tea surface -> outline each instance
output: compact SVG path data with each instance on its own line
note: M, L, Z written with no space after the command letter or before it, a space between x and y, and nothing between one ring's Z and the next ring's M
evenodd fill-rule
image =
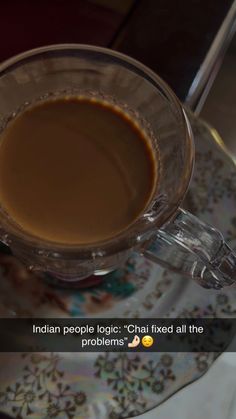
M2 206L14 221L25 231L44 240L67 244L82 244L95 243L112 237L125 229L136 219L147 205L152 196L156 180L157 165L149 142L143 131L121 109L106 102L79 97L64 97L37 103L27 108L10 122L0 136L0 201Z

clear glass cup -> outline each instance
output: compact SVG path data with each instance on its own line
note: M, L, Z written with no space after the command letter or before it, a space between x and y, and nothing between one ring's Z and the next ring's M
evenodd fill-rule
M163 266L195 279L204 287L217 289L233 283L236 279L236 257L224 240L220 232L201 221L180 207L190 182L194 161L194 143L189 121L183 108L171 89L154 73L142 64L129 57L114 51L93 46L83 45L64 44L44 47L23 53L8 60L0 65L0 127L1 131L16 114L35 101L44 100L52 96L81 94L103 98L117 104L132 116L147 131L152 142L153 150L160 162L159 180L155 196L136 221L124 231L111 239L91 245L62 245L52 242L45 241L27 233L14 223L10 216L0 209L0 240L9 246L15 255L20 259L32 270L47 271L68 284L95 274L99 275L117 268L124 262L132 251L138 252Z

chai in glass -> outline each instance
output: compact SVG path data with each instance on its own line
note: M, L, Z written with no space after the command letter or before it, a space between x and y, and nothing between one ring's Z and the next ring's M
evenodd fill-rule
M148 137L138 123L119 107L105 101L73 96L74 97L61 97L37 102L27 108L10 121L0 136L0 198L1 206L13 221L24 231L44 240L67 245L79 245L95 243L109 239L122 232L138 218L152 198L157 180L157 163Z

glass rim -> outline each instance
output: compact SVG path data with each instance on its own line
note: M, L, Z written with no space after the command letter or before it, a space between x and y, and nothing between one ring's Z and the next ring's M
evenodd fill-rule
M138 70L141 77L148 79L157 89L161 87L166 97L174 106L181 120L184 130L184 134L189 144L189 165L188 174L185 178L181 180L183 184L183 192L177 201L166 209L166 214L161 214L155 223L150 223L146 226L140 226L140 234L136 230L133 234L134 243L130 246L132 242L131 237L133 228L139 223L141 218L144 218L148 208L124 230L116 235L103 241L86 244L71 244L57 243L32 235L21 228L17 231L17 235L14 231L9 232L12 238L16 241L23 243L27 242L33 246L53 250L54 252L69 253L80 253L80 257L90 252L94 253L98 248L100 255L104 250L104 255L115 254L114 246L118 252L138 244L140 241L137 236L154 229L157 230L174 216L186 193L191 179L194 162L194 144L190 124L183 107L175 94L165 81L152 70L139 61L125 54L107 48L94 45L71 43L59 43L35 48L20 53L0 63L0 77L9 72L17 65L23 64L25 60L39 56L55 51L64 53L67 51L83 51L99 53L119 60L121 64L124 63L129 64L134 70ZM153 198L150 203L152 205L157 199Z

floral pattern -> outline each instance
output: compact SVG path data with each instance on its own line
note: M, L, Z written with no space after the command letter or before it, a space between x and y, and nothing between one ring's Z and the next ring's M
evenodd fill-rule
M195 380L205 373L216 358L218 354L202 352L185 354L171 354L144 352L137 355L133 353L67 354L30 353L24 354L0 354L0 409L18 419L91 419L101 417L105 411L108 419L123 419L136 416L156 406L186 384ZM0 314L10 316L38 316L65 317L78 316L124 317L128 318L141 317L236 317L236 286L220 291L204 290L195 283L168 272L139 256L132 255L124 267L111 274L97 287L74 291L53 289L39 277L25 271L21 264L2 246L0 254L1 297L0 304ZM236 187L236 171L234 165L216 144L212 134L205 124L191 118L196 144L196 166L191 186L185 202L185 207L207 222L216 225L228 238L232 246L236 244L236 219L235 215Z
M22 380L17 381L13 384L6 387L4 391L0 393L1 407L8 406L16 419L22 419L33 414L33 405L37 400L47 405L45 412L48 418L56 418L60 417L70 419L77 417L78 409L81 411L81 406L86 406L86 396L84 392L80 391L75 393L71 390L71 386L63 382L64 372L59 369L58 365L60 359L58 355L52 354L30 354L22 354L22 358L28 361L23 368L23 375Z
M176 379L171 367L173 361L171 355L164 355L157 361L150 360L144 363L141 357L136 355L132 357L125 353L117 354L106 353L105 355L99 355L95 363L95 376L106 380L108 384L117 394L114 399L118 403L119 409L116 408L110 411L110 418L119 417L136 416L146 408L146 403L144 395L146 390L147 391L157 394L163 393L168 382Z

